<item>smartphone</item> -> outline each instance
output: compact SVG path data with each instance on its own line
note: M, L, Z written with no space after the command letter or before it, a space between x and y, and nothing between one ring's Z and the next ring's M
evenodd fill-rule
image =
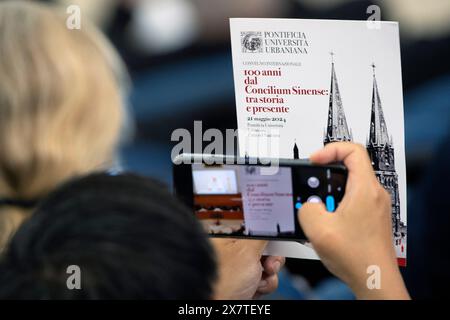
M332 215L344 196L347 177L347 169L342 164L325 165L313 165L307 160L280 159L275 163L278 167L274 170L267 170L268 165L275 165L259 159L241 158L219 155L181 154L174 159L173 172L175 193L192 211L208 234L215 237L254 238L273 240L292 240L304 242L306 238L297 219L298 209L307 202L318 203L322 202Z

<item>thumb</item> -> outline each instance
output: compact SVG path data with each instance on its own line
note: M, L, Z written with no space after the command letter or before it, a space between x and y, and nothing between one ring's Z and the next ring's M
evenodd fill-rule
M317 233L323 226L323 220L327 218L330 214L326 209L323 203L306 203L298 210L298 216L300 224L304 232L308 239L313 235Z

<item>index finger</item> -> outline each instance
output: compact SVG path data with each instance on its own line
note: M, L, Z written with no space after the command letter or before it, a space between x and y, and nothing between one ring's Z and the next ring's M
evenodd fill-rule
M350 175L359 176L367 176L369 175L374 176L372 165L371 165L367 150L362 145L349 142L334 142L328 144L322 149L314 153L309 157L311 161L318 164L325 164L333 162L342 161L348 169Z

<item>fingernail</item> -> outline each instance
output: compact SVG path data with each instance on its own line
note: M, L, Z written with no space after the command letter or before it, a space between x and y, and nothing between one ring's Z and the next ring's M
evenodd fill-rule
M281 263L279 261L275 261L274 263L274 267L275 273L278 273L279 272L281 267Z
M262 288L266 287L268 283L267 282L266 280L261 280L258 287L259 289Z

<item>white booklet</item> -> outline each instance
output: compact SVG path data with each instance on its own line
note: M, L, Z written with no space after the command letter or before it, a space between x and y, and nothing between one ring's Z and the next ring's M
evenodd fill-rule
M336 141L354 141L366 146L371 157L376 176L392 196L392 216L394 241L400 265L406 265L406 229L407 213L403 102L398 22L285 19L231 18L230 23L233 65L239 138L239 156L259 157L305 158L328 143ZM318 258L311 246L288 241L271 241L267 254L313 259ZM272 137L269 146L260 143L268 137Z

